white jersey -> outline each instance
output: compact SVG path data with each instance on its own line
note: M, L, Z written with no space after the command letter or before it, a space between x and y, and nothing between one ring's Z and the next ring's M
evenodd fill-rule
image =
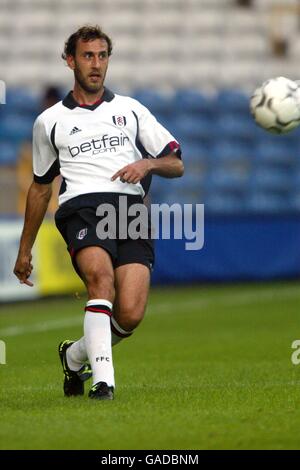
M143 181L137 184L122 183L119 178L115 181L111 181L111 177L119 170L128 164L138 161L143 158L158 158L166 155L174 151L180 157L180 148L178 143L175 139L155 118L148 109L132 98L113 94L106 87L102 99L92 105L79 105L75 100L71 91L65 99L40 114L35 122L33 130L33 162L34 180L40 184L50 184L59 173L62 177L62 182L59 199L60 205L70 199L83 194L103 192L131 194L144 196L147 191L148 181Z

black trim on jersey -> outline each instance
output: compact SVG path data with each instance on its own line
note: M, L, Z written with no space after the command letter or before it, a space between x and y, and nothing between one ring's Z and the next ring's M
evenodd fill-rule
M62 176L62 180L59 192L59 196L63 194L65 192L66 192L67 187L65 178L63 177Z
M115 96L114 93L105 87L104 88L104 92L101 98L95 103L91 105L86 104L82 105L81 105L74 99L72 90L69 92L62 102L62 104L66 107L70 109L74 109L77 107L79 107L93 111L105 101L108 102L112 101Z
M56 153L57 157L59 157L59 152L57 146L56 148L55 140L55 136L56 124L57 124L56 122L52 129L50 135L50 139L53 147Z
M55 143L55 138L56 124L57 124L56 122L51 131L50 138L52 144L57 155L58 166L59 168L59 174L60 172L59 153L59 151ZM66 192L67 187L66 183L65 178L62 177L62 180L59 192L59 196L65 192Z
M148 193L151 185L152 179L152 174L148 173L144 178L140 180L140 183L144 191L145 194L144 198Z
M154 157L145 149L145 148L140 140L139 135L139 124L138 117L134 111L132 111L133 114L136 120L137 126L137 132L135 142L136 146L141 153L143 158L148 158L148 156Z
M34 181L40 184L50 184L55 178L57 176L60 174L60 168L59 161L56 159L51 166L47 172L42 176L38 176L34 174Z
M139 123L138 118L135 112L133 110L132 112L136 120L137 126L137 133L136 135L135 144L138 149L141 152L143 160L145 158L153 158L145 148L139 138ZM152 181L152 175L148 173L140 182L145 194L146 196L148 192Z

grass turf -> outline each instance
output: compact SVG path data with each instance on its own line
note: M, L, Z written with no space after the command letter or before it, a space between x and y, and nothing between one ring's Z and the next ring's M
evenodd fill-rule
M147 316L135 334L113 349L117 387L114 402L95 402L85 397L65 398L62 393L62 373L56 350L59 342L67 338L74 339L81 337L84 299L54 299L3 306L0 310L0 338L7 343L7 365L0 365L1 383L0 409L1 413L0 449L277 449L299 449L300 405L300 368L291 363L291 343L300 337L299 283L285 283L157 289L152 290Z

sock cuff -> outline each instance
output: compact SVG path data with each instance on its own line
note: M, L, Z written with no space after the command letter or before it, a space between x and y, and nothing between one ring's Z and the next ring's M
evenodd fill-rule
M112 310L112 308L113 304L109 301L105 299L90 299L86 304L86 306L90 306L97 305L99 304L104 305L108 307Z
M105 299L92 299L87 302L85 309L86 312L104 313L110 316L112 315L112 303Z
M128 337L132 335L133 331L127 331L121 328L116 321L112 315L110 318L111 325L111 329L114 334L122 338L124 338Z

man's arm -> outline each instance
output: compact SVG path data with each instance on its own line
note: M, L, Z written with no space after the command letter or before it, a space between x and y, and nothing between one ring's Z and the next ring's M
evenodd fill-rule
M177 154L172 153L166 156L156 159L152 159L148 160L150 164L150 173L158 175L167 178L172 178L181 177L184 173L184 166L182 160L175 155Z
M32 282L28 280L29 277L33 268L31 262L32 256L31 251L39 229L45 215L52 192L51 184L40 184L33 182L30 187L28 192L26 206L24 225L20 241L19 251L14 270L14 274L17 276L21 283L25 283L29 286L33 286Z
M176 156L177 155L173 152L161 158L153 159L144 159L126 166L113 175L111 179L113 181L119 177L122 182L126 182L136 184L142 179L149 173L155 174L167 178L172 178L181 177L184 172L184 166L182 160Z

